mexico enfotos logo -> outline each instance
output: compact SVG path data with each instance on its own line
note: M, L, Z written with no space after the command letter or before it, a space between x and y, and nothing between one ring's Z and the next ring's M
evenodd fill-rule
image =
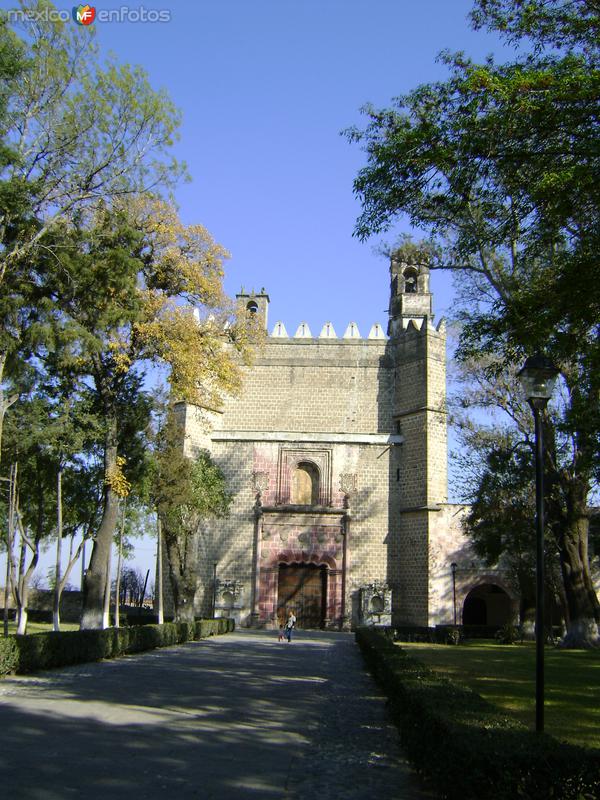
M46 7L39 9L25 9L11 10L6 12L6 17L12 22L32 21L67 22L71 20L81 26L90 26L95 23L115 22L134 23L165 23L171 21L171 9L149 9L142 5L136 7L132 6L122 5L117 8L98 8L84 3L69 10Z

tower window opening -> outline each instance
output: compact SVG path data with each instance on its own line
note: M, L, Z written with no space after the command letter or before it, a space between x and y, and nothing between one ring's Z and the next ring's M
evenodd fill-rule
M404 271L405 293L417 293L417 271L413 268L409 268Z
M251 315L255 315L258 311L258 304L254 301L249 301L246 306L246 309Z

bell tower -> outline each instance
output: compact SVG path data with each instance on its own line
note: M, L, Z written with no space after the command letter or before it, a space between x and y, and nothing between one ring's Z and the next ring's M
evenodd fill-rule
M262 320L262 326L267 330L268 318L268 308L270 299L264 287L257 294L253 288L250 293L246 293L243 286L240 291L236 296L237 305L240 312L251 317L260 317Z
M436 328L433 324L432 295L429 290L429 268L422 263L415 263L394 254L390 264L391 283L388 351L394 366L394 389L392 414L395 431L404 438L394 457L390 495L389 556L389 578L394 590L393 624L413 624L427 626L431 621L430 542L442 507L447 501L447 440L446 427L445 324L443 319Z
M392 255L390 266L391 286L388 331L390 338L396 335L401 331L406 330L410 321L414 320L420 329L423 322L431 322L434 316L432 309L432 295L429 290L429 268L423 264L415 264L399 259L396 255Z

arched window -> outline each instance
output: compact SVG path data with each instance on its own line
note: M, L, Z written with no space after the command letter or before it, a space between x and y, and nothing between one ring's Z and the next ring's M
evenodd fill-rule
M319 469L313 464L309 462L299 462L293 472L291 486L291 503L297 505L315 505L319 504L320 484Z
M254 301L249 301L247 304L246 309L249 314L254 315L258 312L258 304Z
M417 293L417 271L413 268L408 268L404 270L405 293Z

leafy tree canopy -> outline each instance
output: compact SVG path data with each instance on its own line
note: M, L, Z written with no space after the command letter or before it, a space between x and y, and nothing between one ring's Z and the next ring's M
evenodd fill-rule
M457 356L464 362L479 360L495 379L521 362L525 354L546 350L561 369L566 390L559 404L560 417L549 429L547 468L551 495L549 511L554 520L570 614L570 643L599 643L600 610L590 573L587 545L589 495L600 468L600 283L597 279L597 255L600 250L600 148L598 144L600 77L597 42L600 8L589 0L478 0L473 10L473 24L499 30L513 43L529 45L511 61L500 65L492 58L478 65L461 53L441 55L449 70L448 80L420 86L381 111L367 106L368 126L346 132L350 139L363 145L368 158L353 184L363 207L354 232L362 239L386 230L403 215L430 239L422 246L422 258L429 267L451 269L458 277L461 329ZM397 255L415 258L414 244L403 242ZM558 441L566 442L564 453L557 452Z

